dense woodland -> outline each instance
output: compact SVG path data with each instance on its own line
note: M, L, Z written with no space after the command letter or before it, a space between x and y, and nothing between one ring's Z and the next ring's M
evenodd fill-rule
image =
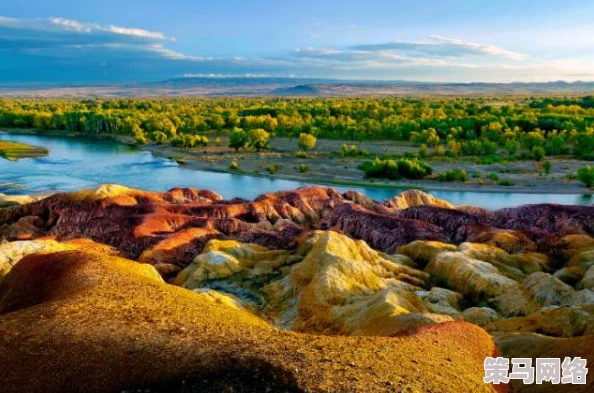
M297 137L303 133L322 138L342 139L356 141L382 139L413 142L431 147L448 155L491 155L500 150L511 157L524 151L538 159L545 155L571 154L582 159L594 159L594 96L580 98L515 98L511 97L483 98L406 99L396 98L349 98L257 99L235 98L207 99L101 99L67 100L38 99L34 100L0 100L0 127L74 131L92 134L113 134L134 136L138 143L170 143L180 146L206 145L211 138L229 133L237 148L248 147L248 138L243 136L243 132L257 138L280 136ZM257 149L267 147L264 143L255 145Z

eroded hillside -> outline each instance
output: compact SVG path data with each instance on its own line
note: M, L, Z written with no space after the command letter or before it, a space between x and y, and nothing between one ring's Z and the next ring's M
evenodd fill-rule
M505 356L578 356L594 360L591 344L594 328L594 206L531 205L494 211L468 206L456 207L418 191L408 191L391 200L377 203L356 192L341 194L332 188L314 187L263 195L254 201L226 200L206 190L175 189L165 193L153 193L106 185L99 189L55 195L28 204L0 209L0 236L9 242L0 245L0 319L2 364L16 364L0 381L6 387L25 375L40 375L27 381L29 391L59 391L60 382L75 391L115 391L134 388L160 389L186 381L197 391L219 391L223 388L284 391L493 391L494 387L482 383L484 357L497 353L494 341ZM518 391L548 391L552 386L517 386ZM560 385L554 391L581 391L572 385ZM45 377L34 371L39 369L50 370ZM111 359L98 369L104 357Z

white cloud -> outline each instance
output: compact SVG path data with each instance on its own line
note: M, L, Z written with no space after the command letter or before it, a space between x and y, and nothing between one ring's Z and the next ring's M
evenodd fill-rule
M593 79L589 58L556 60L549 57L545 59L493 45L431 35L426 41L396 41L385 43L373 43L348 47L330 47L297 49L275 57L224 57L198 56L182 53L171 48L174 39L161 32L142 29L82 22L58 17L46 19L17 19L0 16L0 81L4 82L37 80L50 81L99 81L114 80L123 81L163 79L180 75L194 75L204 77L289 75L293 74L317 77L376 79L408 79L438 81L491 81L577 79Z
M386 43L376 44L357 45L350 48L352 50L358 50L370 52L384 52L389 51L403 53L412 56L453 57L476 56L490 56L513 60L524 60L528 55L504 49L493 45L482 44L438 36L430 36L431 41L395 41Z

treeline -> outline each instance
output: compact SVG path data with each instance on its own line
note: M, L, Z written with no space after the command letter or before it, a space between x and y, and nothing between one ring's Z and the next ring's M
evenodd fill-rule
M594 97L532 99L503 97L499 98L420 99L383 98L271 99L222 98L218 99L110 99L62 100L47 99L29 100L0 99L0 127L74 131L92 134L113 134L134 136L138 143L171 143L181 146L200 146L208 143L208 135L215 134L219 136L241 129L247 133L252 130L263 130L273 136L297 137L301 134L310 134L317 137L358 141L381 139L414 142L431 146L445 146L450 150L469 155L491 154L500 148L513 152L522 149L543 148L549 155L572 154L584 158L594 158Z

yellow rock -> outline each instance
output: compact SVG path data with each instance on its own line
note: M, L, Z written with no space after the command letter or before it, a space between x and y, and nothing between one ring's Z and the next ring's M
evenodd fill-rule
M327 334L371 335L391 335L414 326L451 319L444 316L439 317L431 313L424 301L416 293L420 288L401 281L402 275L425 279L426 275L409 267L397 264L385 258L362 241L356 241L334 232L317 232L305 238L297 252L305 256L301 262L292 266L286 276L267 285L264 289L268 301L266 311L282 328ZM414 316L410 314L422 314Z
M49 252L63 251L76 249L75 246L60 243L54 240L33 240L29 241L17 241L4 243L0 244L0 283L3 277L9 272L14 265L24 257L31 254Z
M201 254L195 257L194 262L180 272L173 283L190 289L200 287L204 282L229 278L239 273L244 273L244 279L266 274L272 273L287 264L294 263L302 258L291 255L288 251L280 250L269 250L265 247L254 244L245 244L232 240L210 240Z
M392 209L405 209L416 206L424 205L428 205L445 208L453 209L455 206L448 202L435 197L420 190L406 190L395 197L385 202L388 207Z
M594 291L594 266L588 269L583 279L580 284L580 287Z
M472 258L481 260L490 263L499 269L501 273L515 280L522 280L524 274L528 274L548 268L548 257L543 254L532 252L521 252L514 254L509 254L502 249L490 244L468 243L462 243L458 249Z
M458 247L451 244L434 241L430 241L418 240L402 246L397 249L398 253L407 256L422 266L424 266L432 260L438 254L445 251L457 251Z
M460 314L458 303L462 296L446 289L434 288L429 291L423 289L428 279L428 274L411 267L412 261L404 255L389 256L371 249L364 241L357 241L335 232L316 231L301 238L295 251L272 251L260 246L232 241L211 240L190 266L183 270L175 280L176 284L192 289L201 288L211 288L232 294L232 298L282 328L300 331L330 334L363 335L392 335L408 329L430 323L449 321Z
M539 310L526 316L499 320L483 325L486 330L494 334L500 333L533 332L558 337L571 337L594 334L594 306L582 306L578 307L550 307Z
M583 249L577 252L573 255L569 261L568 266L579 266L586 270L593 266L594 266L594 248L590 248L586 249Z

